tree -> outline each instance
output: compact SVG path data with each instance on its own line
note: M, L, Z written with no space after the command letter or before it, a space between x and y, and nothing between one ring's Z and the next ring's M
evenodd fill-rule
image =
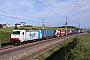
M4 28L3 27L0 23L0 28Z

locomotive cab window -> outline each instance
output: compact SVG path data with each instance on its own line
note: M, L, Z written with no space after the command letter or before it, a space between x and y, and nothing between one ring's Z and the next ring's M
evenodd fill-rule
M12 34L20 35L20 31L13 31Z
M24 35L24 32L21 34Z

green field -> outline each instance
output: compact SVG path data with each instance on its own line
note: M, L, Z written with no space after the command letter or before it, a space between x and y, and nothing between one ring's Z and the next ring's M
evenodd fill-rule
M25 29L30 29L34 28L38 30L38 29L42 29L42 26L34 26L32 27L18 27L18 29L24 28ZM0 28L0 31L11 32L14 28L15 27L11 27L7 28ZM43 28L45 29L54 30L55 30L59 29L57 30L66 29L66 28L60 28L50 27L47 26ZM72 28L67 28L69 29L70 29Z
M48 51L47 52L42 54L35 59L36 60L90 60L90 33L86 34L83 35L79 36L78 36L74 38L68 39L70 40L65 41L61 44Z

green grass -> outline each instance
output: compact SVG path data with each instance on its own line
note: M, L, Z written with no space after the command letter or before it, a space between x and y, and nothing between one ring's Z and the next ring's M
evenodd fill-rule
M6 31L2 32L4 31L0 31L0 41L1 43L5 43L10 41L10 36L11 32L4 32Z
M8 28L0 28L0 31L5 32L11 32L14 28L15 27L10 27Z
M11 32L14 28L15 27L11 27L7 28L0 28L0 31ZM34 28L38 29L42 29L42 26L35 26L31 27L18 27L18 29L25 28L26 29L30 29ZM47 26L43 29L55 30L56 30L59 29L57 30L65 29L67 28L59 28L49 27ZM69 29L69 28L68 27L68 29Z
M38 31L38 29L42 29L42 26L35 26L31 27L21 27L18 29L22 28L29 29L36 28ZM44 29L53 30L62 29L66 29L64 28L57 28L45 26Z
M90 60L90 33L83 35L78 37L78 42L79 42L74 49L72 49L70 50L72 51L67 54L68 55L67 59L70 60L74 59L75 60Z
M10 36L11 32L13 29L13 27L9 27L11 28L0 28L0 44L3 43L11 42L10 41Z

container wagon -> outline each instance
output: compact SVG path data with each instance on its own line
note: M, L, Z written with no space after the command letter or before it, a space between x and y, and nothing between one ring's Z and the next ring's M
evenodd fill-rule
M76 34L78 33L78 30L73 30L73 33Z
M28 40L33 40L42 39L42 35L40 31L36 30L13 30L11 34L10 42L13 43L18 43L19 44L21 42L30 41Z
M60 30L56 30L55 35L56 37L60 37Z
M42 36L42 37L46 39L47 38L55 37L55 34L56 30L41 30Z
M81 28L80 31L80 33L83 33L84 32Z
M66 31L64 30L60 30L60 36L64 36L66 33Z
M69 35L72 34L72 30L67 30L67 34Z

